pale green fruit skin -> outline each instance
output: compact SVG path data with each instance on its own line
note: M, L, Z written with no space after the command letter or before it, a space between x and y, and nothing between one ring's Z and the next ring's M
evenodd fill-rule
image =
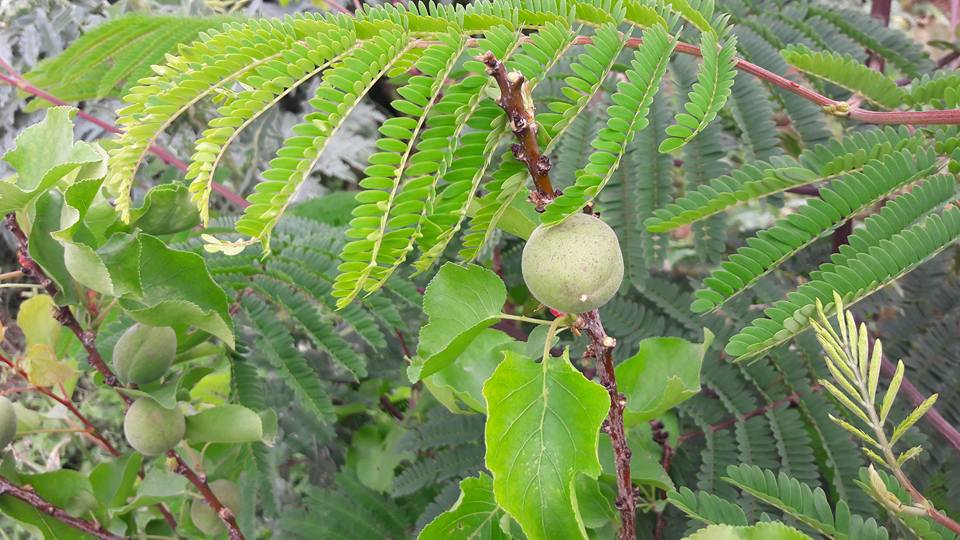
M196 527L209 536L215 536L226 532L226 528L222 521L213 509L202 499L195 499L191 504L191 519ZM210 487L222 504L236 514L241 506L241 496L238 486L232 481L221 479L210 482Z
M144 397L136 400L129 408L124 419L124 433L129 445L142 454L149 456L157 456L175 447L183 438L185 431L185 419L183 413L177 408L167 410L152 399Z
M616 293L623 279L624 267L622 255L616 234L607 224L592 215L577 213L559 223L549 227L541 225L534 230L524 248L522 256L522 272L525 283L534 297L543 304L557 311L576 314L590 311L606 304Z
M117 342L113 350L113 362L117 377L125 384L144 385L158 380L168 371L176 356L177 340L174 330L169 327L152 327L137 323L126 330Z
M12 402L6 397L0 396L0 450L4 449L14 440L17 430L17 416Z

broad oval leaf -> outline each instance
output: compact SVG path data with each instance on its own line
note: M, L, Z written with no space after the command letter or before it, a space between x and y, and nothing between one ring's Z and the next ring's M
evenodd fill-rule
M702 344L692 343L681 338L669 337L649 338L641 341L637 353L617 366L615 370L619 388L627 397L625 420L631 424L653 419L698 393L700 389L700 372L703 359L713 340L713 335L708 329L704 329L704 340Z
M587 379L570 364L568 354L539 363L508 351L504 360L484 386L488 415L485 431L487 468L493 473L495 500L520 524L528 539L587 538L574 493L574 481L580 473L594 479L602 472L598 456L599 429L609 409L609 399L603 387Z
M424 294L423 309L431 321L421 329L417 353L407 373L412 383L441 370L454 361L484 329L499 321L502 307L506 299L506 289L500 278L493 272L477 265L462 266L452 263L446 263L428 285Z
M493 483L492 478L482 473L477 477L466 478L460 482L461 494L454 506L438 516L423 529L418 537L421 540L448 540L452 538L481 538L489 540L505 540L511 537L501 530L499 522L504 513L494 500Z

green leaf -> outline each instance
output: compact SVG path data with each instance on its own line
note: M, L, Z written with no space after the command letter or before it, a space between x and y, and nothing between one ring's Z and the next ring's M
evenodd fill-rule
M62 179L72 173L75 179L103 176L102 164L106 156L97 146L82 141L74 143L72 118L76 110L69 107L56 107L48 110L44 120L23 130L16 139L15 148L7 152L2 159L18 172L15 176L0 182L0 213L25 210L28 206Z
M508 351L504 360L483 387L488 409L485 438L487 448L486 465L493 475L496 502L518 521L529 540L553 538L587 538L574 493L574 481L579 473L595 478L602 472L597 452L600 427L609 409L607 393L600 385L588 380L570 364L568 354L539 363Z
M156 185L146 195L142 206L131 211L131 226L139 229L143 232L156 235L165 235L191 229L200 223L200 217L196 207L192 204L189 190L185 185L178 183Z
M186 478L171 471L159 468L155 468L148 471L138 487L136 494L133 499L118 512L122 514L141 507L174 500L183 497L186 492L188 482Z
M597 529L616 521L617 517L617 511L614 506L616 494L615 488L609 483L582 475L578 475L575 480L576 499L583 523L587 528Z
M466 478L460 482L461 494L456 503L448 510L438 516L423 529L418 537L421 540L448 540L454 538L482 538L488 540L505 540L511 537L501 530L499 522L503 514L494 499L492 478L482 473L477 477Z
M798 530L779 522L767 522L749 526L711 525L684 538L687 540L812 540L812 538Z
M653 419L698 393L700 389L700 371L704 356L713 340L713 335L708 329L704 329L704 341L701 345L673 337L649 338L640 342L638 352L617 366L616 373L619 389L627 396L627 408L625 412L625 420L632 424Z
M396 468L403 460L413 460L414 456L408 451L401 451L401 443L405 433L404 429L395 423L371 423L365 425L355 433L350 447L347 454L347 466L354 470L360 482L372 490L384 493L390 492L393 486Z
M20 305L17 317L17 324L22 330L28 347L34 345L46 345L53 347L57 344L62 326L54 318L54 310L56 306L51 295L41 294L29 298Z
M91 471L89 478L94 494L103 506L110 508L116 508L124 505L129 497L133 494L134 486L143 458L140 453L134 452L99 464Z
M186 417L186 426L185 439L191 443L232 443L269 442L264 439L265 431L259 414L241 405L229 404L207 409L195 415Z
M57 190L51 190L38 197L35 206L35 213L28 239L28 250L31 256L54 282L58 288L57 302L68 305L72 305L78 303L78 297L75 284L67 269L64 260L64 247L50 235L61 228L61 212L63 208L64 198L62 193Z
M160 239L142 233L139 238L139 281L143 295L127 295L121 298L121 304L134 320L153 326L175 326L192 325L219 338L230 347L234 347L234 338L227 296L211 277L202 257L195 253L170 249Z
M0 513L25 525L29 526L31 531L39 531L45 540L59 540L65 538L78 538L77 530L42 512L30 505L8 495L0 495ZM2 465L2 476L8 480L19 485L25 484L17 473L12 459L5 459ZM82 536L79 538L92 538L86 536ZM41 492L42 496L47 494Z
M493 272L477 265L460 266L453 263L446 263L428 285L424 294L423 309L431 321L421 329L417 353L408 371L410 381L415 382L441 370L452 363L483 330L497 322L506 298L506 289L500 278Z
M492 374L503 358L505 351L511 351L517 354L522 354L524 350L524 343L519 342L502 332L490 329L484 329L479 333L471 344L458 356L457 360L429 377L424 378L424 383L434 396L452 412L457 413L477 412L486 413L486 405L482 394L483 384ZM459 406L462 402L466 409Z

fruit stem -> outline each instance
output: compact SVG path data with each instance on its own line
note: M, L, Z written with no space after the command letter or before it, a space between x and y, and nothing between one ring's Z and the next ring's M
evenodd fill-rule
M554 321L558 320L563 318L558 318L553 321L546 320L527 317L514 315L505 313L502 313L498 316L502 319L505 319L518 321L525 322L533 324L542 325L552 325Z

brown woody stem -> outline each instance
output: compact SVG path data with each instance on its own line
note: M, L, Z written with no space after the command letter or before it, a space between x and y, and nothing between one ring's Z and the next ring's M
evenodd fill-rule
M585 331L592 341L587 353L595 358L601 383L609 392L611 404L604 430L610 435L615 456L618 491L616 505L621 515L621 526L618 537L622 540L634 540L636 532L635 512L636 506L630 470L631 451L627 442L623 420L624 397L617 390L612 353L616 341L605 333L597 309L580 315L577 326ZM477 58L487 66L487 71L499 86L501 95L498 104L504 111L519 142L512 147L515 157L525 164L534 182L537 191L530 193L531 200L540 212L560 193L553 189L549 176L550 164L549 157L542 154L536 136L537 125L535 120L532 100L523 77L519 72L507 72L504 64L489 51Z
M103 540L123 540L123 537L114 534L105 529L99 524L72 516L65 511L42 498L29 486L18 486L0 475L0 495L8 495L20 500L40 511L64 523L96 538Z
M612 354L616 341L605 333L598 310L593 310L580 316L583 331L587 333L591 341L588 352L595 360L600 381L608 393L610 400L610 408L604 429L610 437L614 453L618 492L615 504L621 515L621 527L619 533L620 540L633 540L636 535L635 513L636 505L630 466L632 453L627 440L623 419L623 412L626 401L625 396L618 391Z
M216 495L209 486L205 476L199 475L189 467L180 455L174 450L169 450L166 455L175 461L176 465L174 471L188 479L194 485L210 507L214 510L220 519L227 525L229 540L244 540L244 536L240 530L233 513L230 509L223 505Z
M106 364L96 347L96 336L92 332L84 331L68 306L59 306L56 311L56 319L70 329L80 340L88 354L88 360L103 376L106 383L115 389L128 406L133 400L121 390L121 386L114 374ZM231 511L223 505L209 487L205 479L197 475L173 449L166 454L177 462L176 472L186 477L197 489L226 525L231 540L243 540L244 538ZM6 225L18 242L18 259L24 273L35 280L54 298L58 292L57 287L34 260L29 256L27 238L17 221L15 212L6 216ZM168 523L173 519L165 509L161 511Z
M511 147L514 156L527 167L536 188L536 194L531 194L531 199L540 213L556 196L549 175L551 166L549 157L541 153L537 138L537 125L535 120L532 96L530 96L526 80L519 71L507 72L503 63L492 52L488 51L477 59L486 65L488 74L497 82L500 90L500 97L497 103L506 113L511 129L519 142Z

